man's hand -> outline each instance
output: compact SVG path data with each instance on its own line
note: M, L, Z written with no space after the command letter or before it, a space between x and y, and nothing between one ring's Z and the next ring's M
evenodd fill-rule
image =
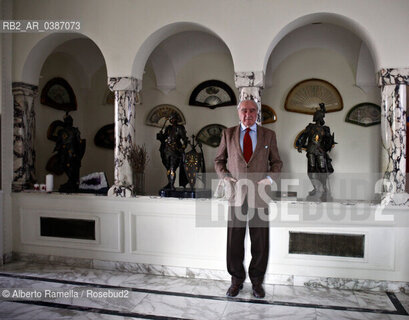
M267 185L271 185L271 183L270 179L266 178L263 179L257 182L258 184Z
M238 180L230 176L225 176L224 179L224 181L231 183L236 183L237 181Z
M234 194L234 189L235 189L234 185L237 181L238 180L230 176L225 176L223 180L225 185L224 194L225 199L227 200L231 200Z

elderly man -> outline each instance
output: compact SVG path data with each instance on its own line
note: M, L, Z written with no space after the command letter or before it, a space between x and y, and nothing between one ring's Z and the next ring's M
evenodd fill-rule
M223 179L225 183L230 185L235 192L230 200L227 242L227 269L231 276L231 285L225 295L232 297L236 296L242 288L246 275L243 263L244 259L244 242L247 223L249 219L249 230L251 242L251 251L252 257L248 272L252 283L253 295L257 298L264 298L265 292L262 285L267 266L269 250L269 229L267 215L268 211L267 203L262 201L257 192L259 185L269 185L273 182L272 173L281 171L282 163L278 152L275 132L269 129L261 127L256 124L258 109L256 102L252 100L242 100L237 107L240 120L240 125L233 127L224 130L215 161L215 169L219 177ZM244 186L240 182L245 180L248 185L254 183L253 187L249 185ZM257 210L261 207L265 210Z

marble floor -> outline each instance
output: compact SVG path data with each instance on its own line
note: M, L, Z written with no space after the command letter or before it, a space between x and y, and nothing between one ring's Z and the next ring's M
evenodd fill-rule
M275 285L265 285L266 293L265 299L255 299L251 293L251 285L247 283L237 297L228 299L225 295L229 283L223 281L170 277L63 266L34 264L26 262L16 262L0 267L0 319L107 319L111 320L128 319L289 319L409 319L409 294L376 292L352 291L321 288L298 287Z

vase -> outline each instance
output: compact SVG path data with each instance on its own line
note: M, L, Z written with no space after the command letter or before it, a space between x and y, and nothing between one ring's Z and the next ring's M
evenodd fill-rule
M133 174L133 195L144 195L145 193L145 177L144 173L138 172L134 173Z

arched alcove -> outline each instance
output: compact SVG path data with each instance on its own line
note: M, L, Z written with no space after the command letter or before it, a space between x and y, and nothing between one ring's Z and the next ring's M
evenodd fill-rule
M138 74L137 70L141 68L144 70L141 95L142 104L137 106L136 115L136 143L146 145L150 160L146 172L146 193L155 195L167 182L166 171L161 161L159 150L160 142L155 138L160 128L145 125L145 119L149 112L156 106L162 104L170 104L176 106L184 115L186 119L185 128L190 139L192 134L196 135L201 128L209 124L217 123L226 126L231 126L237 122L236 108L232 106L223 107L212 110L208 108L193 106L189 106L189 98L194 88L201 83L207 80L221 80L237 92L234 85L234 69L232 57L229 49L222 39L207 29L196 25L177 24L166 28L168 32L159 31L162 41L157 43L155 47L151 47L152 39L157 39L156 33L152 35L142 47L150 47L151 53L146 58L146 64L142 65L141 54L146 49L142 48L136 57L133 74ZM214 171L213 162L217 149L203 144L207 172Z
M275 36L272 40L265 55L264 62L264 66L263 70L266 71L267 65L273 50L274 50L279 42L293 31L300 28L313 24L325 24L334 25L349 31L363 41L368 48L375 66L378 66L378 54L373 44L369 35L366 31L364 26L348 17L338 14L324 12L320 12L301 16L284 26ZM376 73L378 70L374 70Z
M81 138L86 139L86 150L81 164L80 177L93 172L106 172L109 184L113 182L114 159L113 150L97 147L94 142L95 133L103 126L114 122L114 104L106 104L105 100L107 93L107 70L104 57L98 46L89 38L79 35L53 34L41 40L31 51L23 68L24 72L22 78L26 81L37 84L39 92L35 102L36 124L35 140L34 144L36 155L36 176L39 183L44 183L45 175L49 173L45 168L48 160L53 154L55 142L47 138L47 131L52 121L63 120L65 111L52 108L41 103L41 94L47 82L54 78L59 77L67 81L73 90L77 101L77 110L69 112L74 120L74 126L81 131ZM63 174L54 176L54 189L58 190L59 186L67 181L67 176Z
M277 111L278 121L274 124L268 124L277 132L279 149L286 167L284 169L287 173L306 177L307 167L305 153L299 154L293 146L295 139L299 132L312 122L312 115L285 111L285 100L289 92L298 82L313 78L325 80L335 86L340 93L343 100L343 110L326 114L326 123L335 134L337 144L330 154L336 172L331 177L335 196L339 198L362 199L369 200L373 195L373 189L351 194L351 179L356 178L370 186L377 178L380 171L380 125L365 127L344 122L348 111L359 103L369 102L381 105L380 91L376 84L374 53L368 40L362 37L362 28L348 19L338 15L328 14L314 14L297 19L282 29L272 42L270 54L265 64L265 81L266 87L263 92L263 103L272 107ZM344 182L347 192L339 189Z

